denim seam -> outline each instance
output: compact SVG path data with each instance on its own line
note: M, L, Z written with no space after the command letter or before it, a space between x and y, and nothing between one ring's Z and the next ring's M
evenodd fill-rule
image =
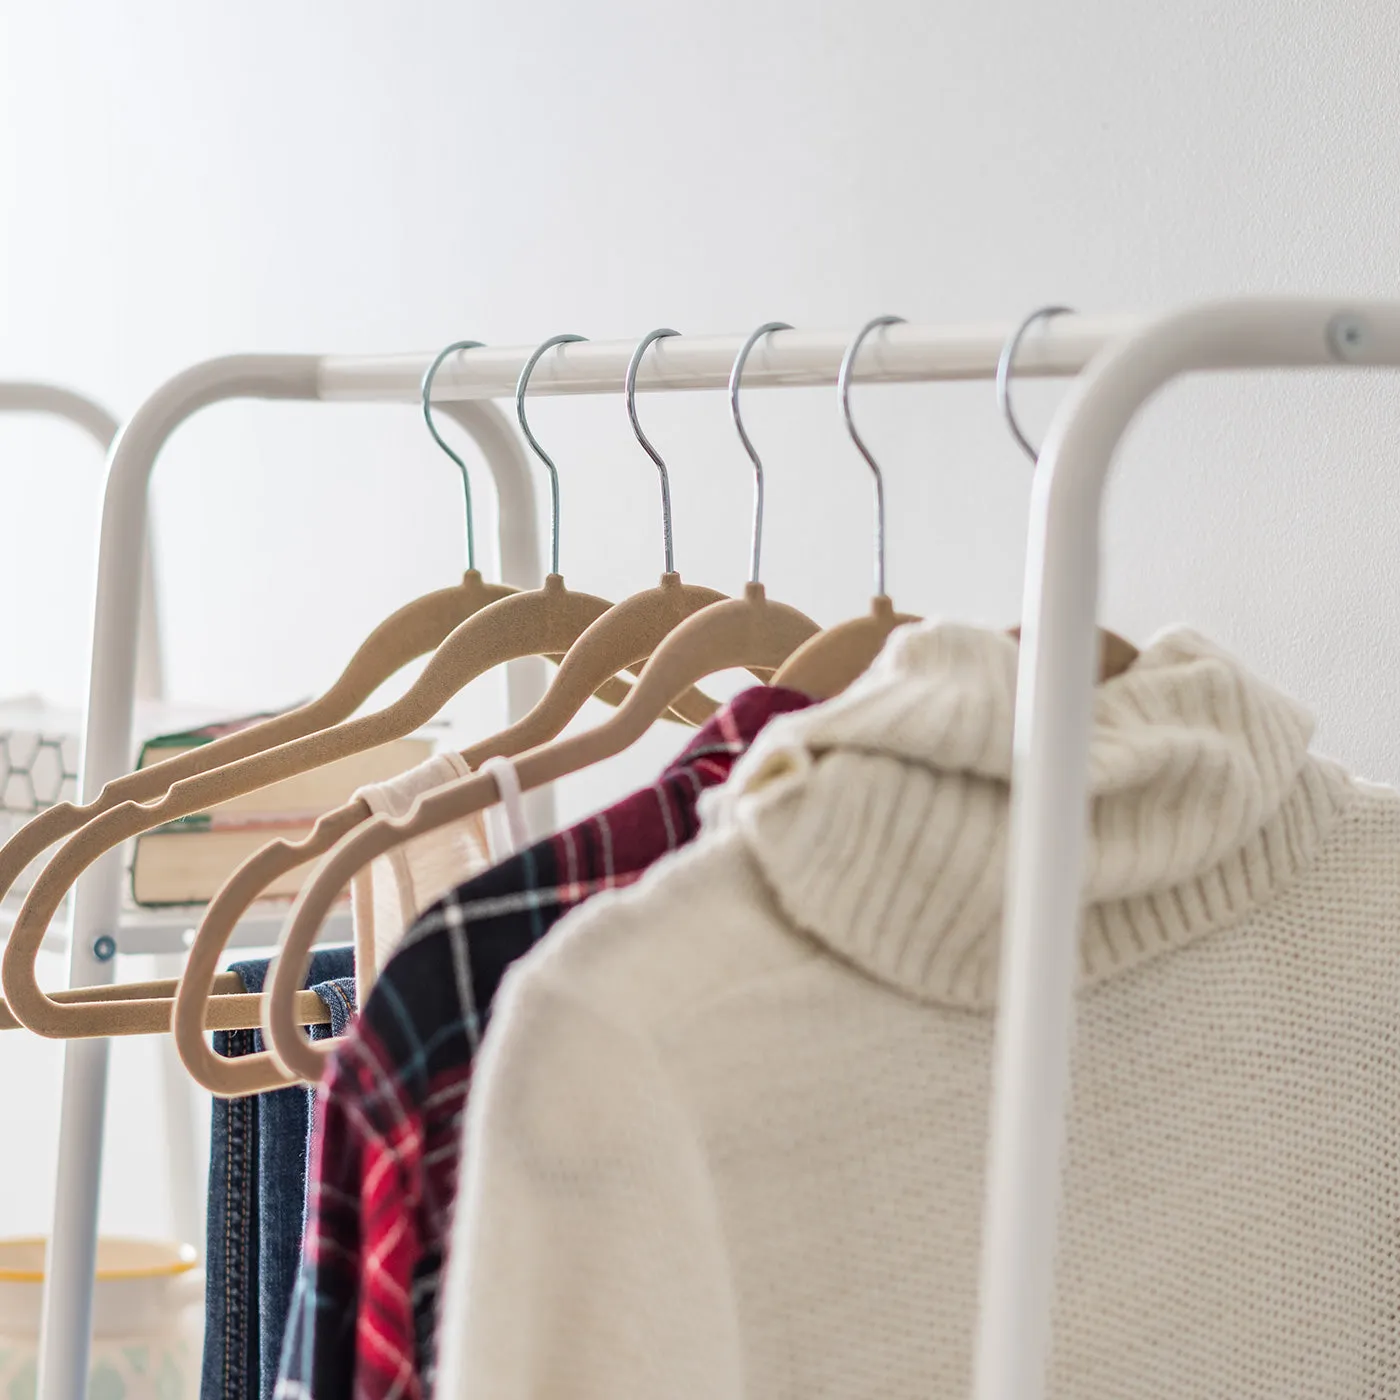
M250 1120L257 1107L251 1099L234 1099L228 1104L228 1128L230 1136L229 1169L227 1181L229 1208L226 1218L225 1295L225 1391L223 1400L234 1400L233 1377L246 1371L249 1330L247 1289L254 1190L252 1153L255 1138ZM244 1053L240 1048L233 1053Z
M234 1169L234 1153L229 1149L225 1159L225 1204L223 1224L224 1230L223 1280L225 1297L227 1293L229 1266L233 1244L233 1223L231 1215L231 1204L234 1199L233 1185ZM225 1307L223 1323L223 1373L222 1400L228 1400L230 1385L230 1360L232 1344L230 1310ZM231 1113L227 1109L229 1120L225 1126L226 1133L231 1129ZM226 1145L232 1149L231 1139Z

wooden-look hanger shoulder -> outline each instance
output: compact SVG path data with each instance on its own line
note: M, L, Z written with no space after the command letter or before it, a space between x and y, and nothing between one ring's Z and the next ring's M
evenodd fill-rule
M587 699L597 691L600 677L614 675L646 663L677 627L700 611L729 600L726 595L706 587L684 583L677 572L662 574L659 585L623 600L592 624L563 658L547 692L527 715L497 734L463 751L464 761L474 770L491 757L514 755L552 739L576 716ZM750 668L765 680L769 673L761 668Z
M530 790L579 771L622 751L646 733L671 700L708 676L727 669L775 670L818 629L810 619L791 607L768 599L761 584L749 583L742 597L715 603L681 622L654 651L627 700L599 726L530 750L515 763L522 789ZM495 779L488 772L451 783L423 795L406 817L391 821L375 816L340 839L299 893L283 932L282 943L264 995L264 1029L276 1058L289 1070L310 1081L317 1079L324 1064L323 1048L310 1043L295 1023L294 995L316 937L332 905L355 871L400 843L476 813L500 799Z
M915 616L896 612L890 599L882 595L872 599L870 614L826 629L800 647L775 675L771 683L792 689L818 700L830 699L839 694L869 668L896 627L922 620ZM1112 631L1100 630L1100 682L1125 672L1140 654L1132 643ZM1010 629L1010 635L1019 639L1020 627Z
M456 626L483 607L517 592L511 586L485 583L478 571L468 571L460 584L429 593L400 608L378 626L362 644L333 685L318 698L298 708L138 770L106 784L89 804L61 803L42 812L13 835L0 850L0 899L4 898L24 870L47 848L78 830L91 819L124 802L146 802L166 792L177 781L200 774L337 724L352 715L375 691L405 665L435 649Z
M888 596L878 595L872 599L869 614L827 628L801 646L774 676L773 684L790 688L818 700L829 699L843 692L853 681L867 670L897 627L921 620L914 616L897 612Z
M122 801L101 811L61 847L36 880L15 920L0 969L10 1010L28 1029L57 1038L96 1034L144 1033L122 1027L145 1024L151 1010L139 1000L90 1005L57 1003L38 986L34 962L49 923L70 886L100 856L143 831L412 733L433 718L467 682L507 661L531 655L565 653L587 626L611 606L605 599L568 590L559 575L550 575L540 590L514 592L473 613L449 632L409 691L384 709L312 732L269 750L251 753L214 770L179 779L156 801ZM162 1002L167 1019L172 1007Z
M1106 629L1099 629L1100 654L1099 681L1103 682L1125 673L1137 660L1140 654L1138 648L1126 638Z
M139 1030L128 1033L161 1034L170 1030L168 1011L178 984L175 979L161 979L148 982L84 987L56 991L52 996L61 1004L88 1004L114 1001L142 1001L150 1007ZM235 973L220 973L214 982L208 1030L259 1029L261 1024L261 996L243 992L243 984ZM301 991L295 997L295 1015L302 1025L328 1024L329 1012L315 992ZM0 1031L25 1029L4 1004L0 1002ZM162 999L158 1001L145 1001L149 997Z
M1136 662L1140 654L1138 648L1125 638L1109 630L1100 628L1098 632L1099 644L1099 665L1097 679L1100 684L1124 673ZM1018 625L1008 629L1008 633L1019 642L1022 628Z

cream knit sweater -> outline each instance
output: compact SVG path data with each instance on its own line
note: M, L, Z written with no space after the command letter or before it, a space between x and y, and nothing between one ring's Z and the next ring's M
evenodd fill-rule
M1016 649L997 633L929 623L898 632L873 672L837 701L776 720L706 810L703 836L629 890L599 896L572 915L509 977L469 1103L465 1176L444 1302L441 1395L466 1400L963 1400L970 1387ZM1400 1397L1400 794L1358 783L1307 751L1312 722L1300 709L1198 636L1179 630L1157 640L1128 673L1099 688L1092 748L1092 827L1051 1383L1062 1400Z

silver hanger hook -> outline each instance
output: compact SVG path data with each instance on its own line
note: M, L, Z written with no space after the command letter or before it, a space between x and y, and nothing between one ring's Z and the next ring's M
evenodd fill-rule
M1010 382L1015 354L1028 329L1039 320L1065 314L1074 314L1074 308L1061 305L1048 305L1035 310L1023 320L1004 345L998 360L996 375L996 392L998 405L1015 440L1034 464L1038 461L1039 451L1027 438L1016 419L1010 396Z
M532 450L547 469L550 479L552 512L551 519L551 574L559 574L560 496L557 470L553 461L540 445L528 423L525 410L525 398L529 380L536 365L546 352L559 345L585 341L586 337L573 334L560 334L547 339L528 358L518 378L515 397L517 416L520 428Z
M772 332L793 329L788 323L769 322L756 329L746 340L737 355L732 368L728 386L732 420L755 472L755 490L751 553L750 582L757 584L760 580L760 571L764 501L764 479L762 463L743 425L739 404L739 393L743 370L751 351L758 342Z
M850 379L861 345L870 333L879 328L905 323L904 317L888 315L873 318L862 327L844 354L838 374L837 388L840 408L849 436L871 471L875 485L875 597L886 597L886 521L884 483L881 470L856 428L851 413L849 398Z
M637 371L648 348L657 340L676 336L681 333L669 328L661 328L649 332L638 344L631 357L625 373L625 398L628 417L637 440L658 469L661 487L664 555L664 569L667 574L674 573L674 557L672 507L668 470L662 458L640 427L635 404L635 386Z
M461 477L464 498L467 565L469 572L476 569L473 506L468 470L464 461L441 435L434 421L431 406L432 385L439 368L450 354L473 348L484 348L484 343L471 340L460 340L449 345L436 356L425 372L421 382L421 403L424 420L431 435L441 449L458 467Z

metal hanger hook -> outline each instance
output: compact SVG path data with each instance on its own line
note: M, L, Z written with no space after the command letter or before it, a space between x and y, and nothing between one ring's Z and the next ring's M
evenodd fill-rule
M474 348L485 348L485 343L472 340L459 340L445 347L434 359L425 372L421 382L421 403L423 416L428 430L439 447L458 467L461 477L464 498L467 568L471 572L476 569L473 503L468 470L464 461L442 436L434 421L431 405L432 386L439 368L448 356L457 352Z
M661 487L664 559L664 569L667 574L674 573L673 516L668 470L662 458L641 428L635 407L636 375L647 349L657 340L678 336L679 332L668 327L650 331L638 344L629 360L624 381L626 408L632 429L639 443L658 469Z
M557 469L553 461L541 446L529 426L525 410L525 400L529 379L538 361L551 349L562 344L582 342L588 338L574 334L560 334L547 339L528 358L517 380L515 399L518 423L527 443L549 472L551 495L551 573L557 575L559 571L560 495Z
M1034 311L1024 319L1008 339L999 356L996 373L996 392L998 405L1015 440L1034 464L1038 462L1039 452L1023 432L1016 418L1010 396L1010 384L1015 354L1025 334L1037 321L1065 314L1075 314L1074 308L1061 305L1047 305Z
M755 584L760 581L760 572L764 502L764 479L762 463L743 425L739 403L739 393L743 370L752 349L764 337L776 331L793 329L789 323L769 322L756 329L747 339L736 356L728 384L732 420L755 472L755 489L751 552L750 581Z
M877 329L906 322L904 317L888 315L871 319L860 330L844 354L838 374L837 388L840 408L849 436L871 471L875 486L875 596L886 597L886 519L883 475L873 455L859 434L852 417L849 398L850 379L860 348L867 337Z

